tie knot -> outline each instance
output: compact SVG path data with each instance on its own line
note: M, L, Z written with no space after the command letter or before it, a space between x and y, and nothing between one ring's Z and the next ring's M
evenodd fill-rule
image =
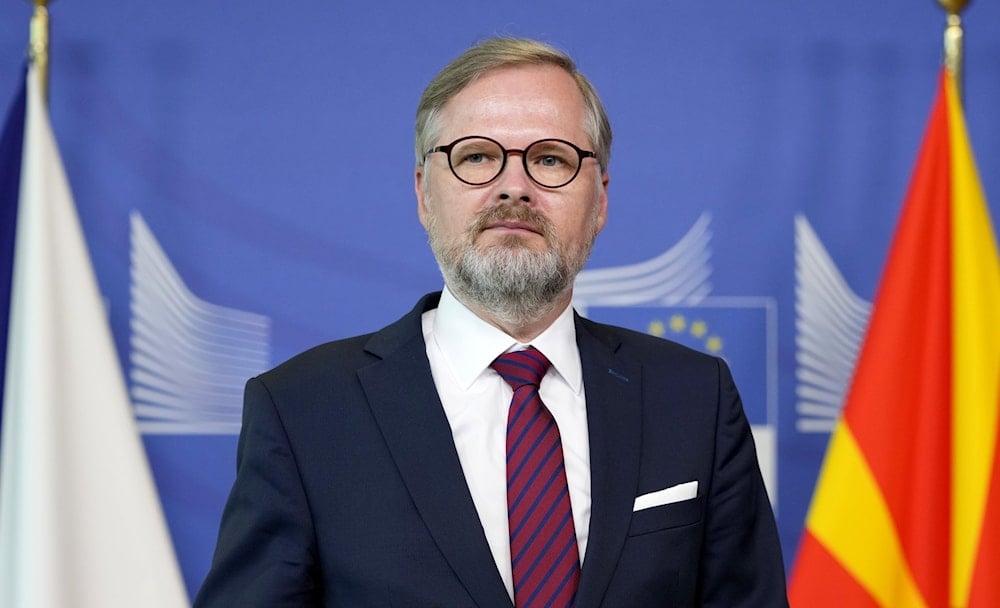
M543 354L532 346L527 349L506 353L496 358L490 366L516 391L519 387L527 385L538 387L541 381L551 364Z

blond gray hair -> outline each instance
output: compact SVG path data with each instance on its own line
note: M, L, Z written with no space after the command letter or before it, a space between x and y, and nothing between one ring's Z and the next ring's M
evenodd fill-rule
M584 100L586 117L584 128L590 138L601 167L606 170L609 164L612 135L610 123L602 102L593 86L585 76L578 71L572 58L565 53L547 44L533 40L503 37L496 37L484 41L470 48L440 71L424 90L417 108L415 132L415 152L417 165L423 165L425 153L433 147L440 132L440 112L448 101L484 73L500 68L519 65L553 65L563 69L574 78Z

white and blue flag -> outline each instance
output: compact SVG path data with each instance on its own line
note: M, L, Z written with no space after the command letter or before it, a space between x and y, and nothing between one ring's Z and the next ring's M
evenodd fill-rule
M7 608L45 608L184 607L189 603L130 403L103 302L40 91L40 78L33 68L28 70L26 90L15 102L3 139L0 173L0 203L5 222L16 217L16 237L7 222L2 229L10 232L13 264L9 282L0 274L0 289L10 284L0 455L0 606Z

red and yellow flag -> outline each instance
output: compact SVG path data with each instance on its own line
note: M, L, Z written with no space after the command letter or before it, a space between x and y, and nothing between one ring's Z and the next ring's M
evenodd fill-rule
M788 592L793 608L854 607L1000 607L1000 454L997 429L1000 416L1000 267L994 235L969 144L961 106L952 77L943 69L937 96L842 415L831 439L812 501Z

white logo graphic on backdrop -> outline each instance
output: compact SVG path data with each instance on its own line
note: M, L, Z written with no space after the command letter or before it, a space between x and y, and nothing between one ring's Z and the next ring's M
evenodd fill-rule
M754 395L749 399L745 395L761 468L773 505L777 496L777 306L773 297L711 297L712 285L711 215L704 212L678 242L661 254L643 262L615 267L583 270L574 285L574 305L581 314L655 335L674 339L728 358L750 381L745 386ZM725 350L723 333L744 329L744 336L737 348Z
M635 264L602 269L584 270L578 275L574 285L574 304L583 314L588 305L601 306L629 306L641 304L695 304L711 292L711 248L710 214L703 213L684 237L672 247L655 258Z
M242 393L245 380L269 367L270 323L269 317L204 302L191 293L139 213L133 212L131 216L131 328L130 375L132 399L140 432L156 434L238 434L241 425Z
M850 381L871 310L871 303L857 296L848 285L806 218L797 214L795 222L796 306L797 419L796 430L807 433L831 432L837 421Z

